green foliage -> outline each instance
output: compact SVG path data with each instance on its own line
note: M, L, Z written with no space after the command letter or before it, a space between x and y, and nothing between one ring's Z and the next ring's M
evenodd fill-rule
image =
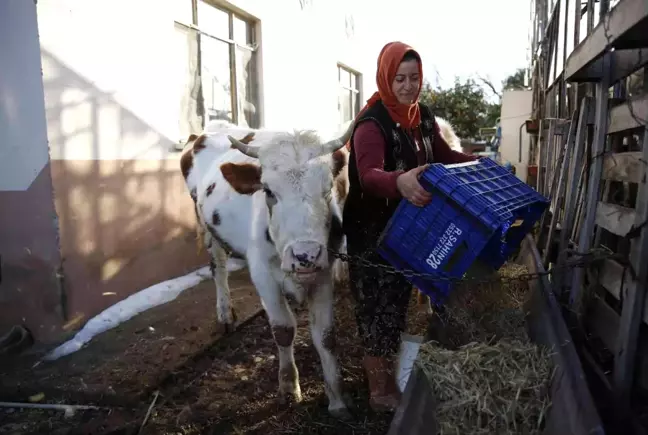
M479 129L485 127L493 127L500 114L501 105L489 103L486 99L484 89L472 79L461 82L457 77L453 87L446 89L440 87L434 88L427 82L424 83L421 95L421 102L430 105L436 115L447 119L453 126L459 138L474 138L478 136Z
M487 105L485 125L481 127L494 127L497 123L501 115L501 103L490 103Z
M523 68L518 68L515 73L507 77L502 83L503 90L514 90L525 89L524 83L525 71L527 71Z
M480 128L494 127L500 117L501 109L501 103L492 103L488 101L483 87L471 78L461 82L460 78L455 78L454 86L446 89L439 87L433 88L428 81L424 83L420 98L421 102L430 105L436 115L447 119L453 126L459 138L477 138ZM524 84L525 68L518 68L516 72L502 81L502 90L525 89ZM495 94L499 95L498 90L488 81L481 79Z

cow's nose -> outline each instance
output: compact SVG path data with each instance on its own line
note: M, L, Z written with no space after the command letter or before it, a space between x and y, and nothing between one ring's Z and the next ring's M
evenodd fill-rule
M300 266L307 267L311 265L320 257L322 252L321 245L315 242L300 242L294 244L291 248L293 257L298 262Z
M307 241L305 242L296 242L289 246L285 251L282 261L282 270L297 272L310 271L325 266L326 259L324 253L325 251L320 243Z

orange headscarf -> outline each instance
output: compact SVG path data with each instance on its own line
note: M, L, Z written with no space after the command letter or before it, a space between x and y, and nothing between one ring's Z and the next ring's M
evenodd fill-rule
M378 61L376 79L378 91L374 93L360 113L373 105L378 101L382 101L394 122L398 123L405 128L412 128L417 127L420 123L420 112L418 104L418 98L420 94L422 86L422 80L416 94L415 103L408 105L399 103L396 97L392 91L392 84L400 64L404 56L407 52L411 51L418 55L418 53L410 46L401 42L395 41L385 45L379 54ZM421 62L418 66L420 78L423 78Z

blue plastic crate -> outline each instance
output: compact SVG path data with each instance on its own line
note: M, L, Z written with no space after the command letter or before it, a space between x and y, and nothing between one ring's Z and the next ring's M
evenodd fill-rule
M525 236L533 227L549 204L548 200L505 168L489 158L484 158L477 161L454 165L432 164L422 174L420 181L424 188L432 194L432 200L427 206L420 208L403 199L381 236L378 252L395 267L432 275L433 278L416 276L408 277L410 282L433 299L434 303L441 304L452 289L454 280L461 278L476 260L495 270L499 269L519 246Z

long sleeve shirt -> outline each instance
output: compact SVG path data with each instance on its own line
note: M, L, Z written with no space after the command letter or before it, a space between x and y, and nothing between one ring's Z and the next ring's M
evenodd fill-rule
M382 197L390 199L400 199L401 195L397 187L396 180L404 171L400 170L394 171L384 171L384 154L386 143L380 128L375 122L364 122L358 126L354 133L354 144L356 161L361 185L364 191L373 196ZM442 138L438 124L435 121L436 136L432 148L435 163L450 164L477 160L477 156L468 155L451 149L447 142ZM419 129L414 129L414 140L417 150L419 165L425 164L426 155Z

